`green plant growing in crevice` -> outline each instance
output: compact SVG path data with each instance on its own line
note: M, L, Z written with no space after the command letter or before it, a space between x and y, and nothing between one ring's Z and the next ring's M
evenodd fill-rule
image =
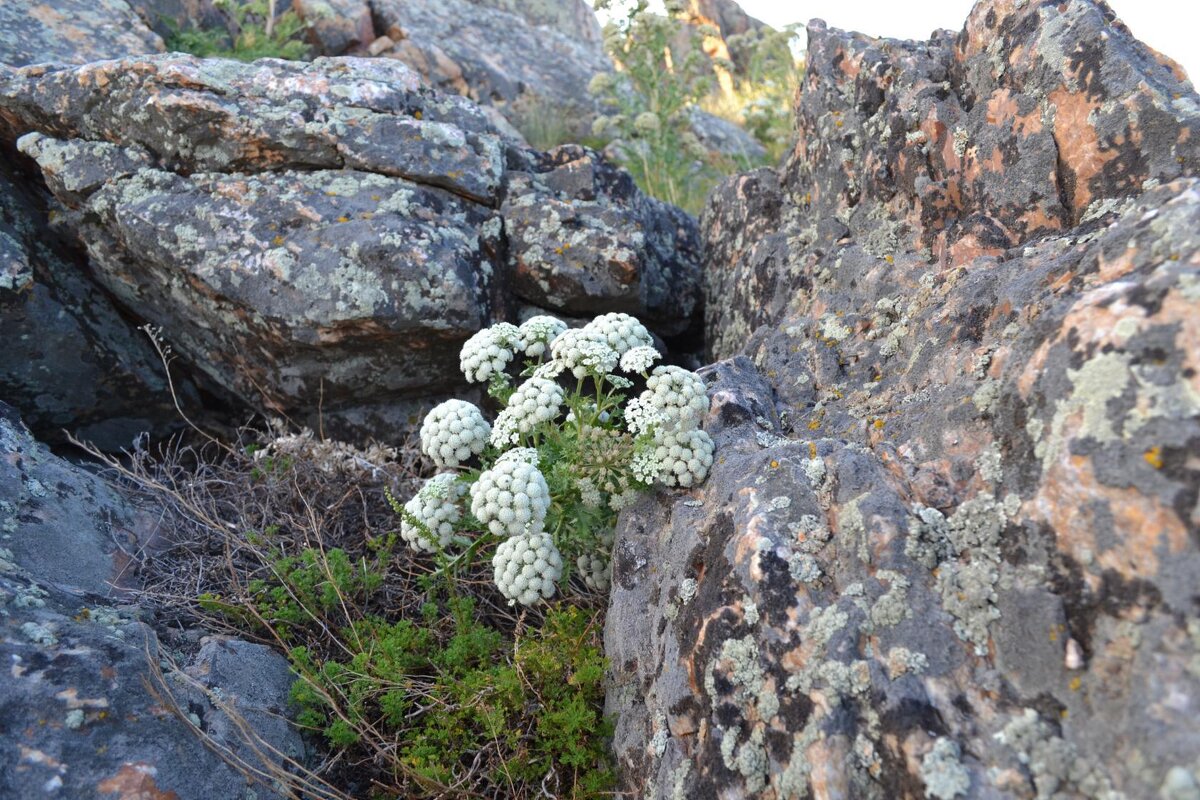
M167 38L167 50L189 53L201 57L222 57L245 61L251 61L261 58L278 58L292 60L304 60L311 57L311 50L303 40L305 26L297 14L290 9L277 15L274 0L215 0L213 6L228 17L231 26L210 28L186 27L173 28Z

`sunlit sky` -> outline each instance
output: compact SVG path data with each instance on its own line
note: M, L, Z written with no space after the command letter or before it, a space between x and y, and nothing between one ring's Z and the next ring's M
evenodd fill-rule
M833 27L858 31L872 35L911 39L924 39L936 28L960 29L974 3L970 0L916 0L910 3L899 0L739 0L741 6L750 14L774 26L820 18ZM1138 38L1181 64L1195 83L1200 76L1200 3L1195 0L1110 0L1109 4Z

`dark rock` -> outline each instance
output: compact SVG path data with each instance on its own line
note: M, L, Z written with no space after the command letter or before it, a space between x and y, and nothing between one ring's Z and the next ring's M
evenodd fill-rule
M0 6L0 63L16 66L46 63L81 63L138 54L163 52L164 46L162 39L146 26L125 0L54 0L50 3L33 0L5 0Z
M618 311L634 314L667 336L686 331L700 303L699 275L688 266L699 260L699 242L690 218L679 209L641 194L625 171L617 169L586 148L568 144L548 152L530 172L512 174L502 209L512 265L511 290L520 298L540 306L582 316Z
M1199 783L1200 625L1200 514L1196 458L1200 438L1200 161L1196 148L1198 97L1167 64L1137 43L1102 4L1074 0L1058 4L979 3L959 39L940 34L927 43L874 40L812 25L807 75L799 103L800 141L785 169L738 176L713 195L704 218L709 343L717 355L737 357L707 369L716 460L707 483L687 496L662 493L623 513L617 534L606 644L615 682L609 696L625 790L636 797L888 798L1183 797Z
M0 397L21 409L25 420L43 442L63 444L64 428L108 451L130 446L136 436L147 431L160 438L183 423L174 407L162 365L146 336L120 314L108 296L87 279L81 257L60 246L48 223L44 200L9 163L0 160L0 316L4 321L6 345L0 352ZM182 376L175 387L184 407L194 406L196 391Z
M242 719L259 735L258 752L273 752L303 762L303 741L285 719L291 675L286 660L263 646L234 641L208 641L186 673L169 664L151 629L138 620L140 608L125 603L120 586L135 585L123 555L148 541L156 517L138 510L97 477L54 456L31 438L10 407L0 403L0 572L0 657L5 665L0 680L0 796L17 800L47 797L177 798L181 800L277 796L267 787L254 785L205 744L198 733L208 736L216 749L230 752L252 771L279 768L260 759L238 730Z

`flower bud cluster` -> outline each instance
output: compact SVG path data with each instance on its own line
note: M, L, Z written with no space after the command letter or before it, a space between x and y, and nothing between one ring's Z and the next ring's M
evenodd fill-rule
M495 535L519 536L526 531L541 532L551 501L547 482L535 464L518 457L501 457L491 469L484 471L470 488L472 514Z
M443 549L452 544L456 522L460 521L462 511L460 501L467 488L454 473L441 473L430 478L422 487L404 506L406 516L401 519L401 538L415 551L428 553Z
M516 444L521 436L530 434L538 425L554 420L558 415L564 399L564 389L551 379L532 377L519 387L510 397L506 408L497 416L491 439L493 445L502 448Z
M501 374L512 360L517 350L524 348L522 333L518 327L509 323L501 322L477 332L463 344L460 354L460 367L468 382L486 383L495 375Z
M562 574L562 558L550 535L544 532L516 535L499 544L492 559L494 581L498 589L510 602L528 606L553 596L556 591L556 584Z
M527 357L540 357L547 353L551 342L569 327L566 323L554 317L546 315L539 315L530 318L519 326L519 330L521 337L521 349Z
M457 399L450 399L436 406L426 415L420 430L421 450L440 468L455 468L482 452L489 439L491 428L476 405Z

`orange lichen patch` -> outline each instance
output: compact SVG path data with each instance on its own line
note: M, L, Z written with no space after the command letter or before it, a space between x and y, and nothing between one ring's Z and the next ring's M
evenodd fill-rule
M1056 108L1054 135L1060 158L1074 174L1075 185L1072 197L1073 211L1082 211L1091 203L1092 195L1089 184L1117 154L1116 150L1105 151L1102 147L1095 129L1088 118L1096 106L1084 94L1069 91L1063 86L1048 95L1050 104Z
M1057 230L1063 228L1063 221L1057 216L1052 216L1047 213L1047 208L1045 204L1040 204L1026 210L1016 221L1024 227L1026 235L1045 230ZM1048 177L1048 183L1055 183L1056 177L1051 173Z
M1005 248L985 245L981 242L975 234L969 233L950 245L949 252L949 265L953 267L964 266L983 256L999 256L1005 252Z
M1163 546L1169 554L1184 552L1190 546L1187 531L1172 508L1165 506L1157 496L1149 496L1134 488L1119 488L1101 484L1094 472L1090 456L1072 456L1065 454L1053 463L1032 505L1038 515L1054 529L1059 549L1080 560L1090 551L1102 569L1112 569L1125 578L1150 578L1157 575ZM1097 523L1092 510L1098 500L1107 500L1116 534L1116 545L1102 552L1096 537Z
M1161 469L1164 464L1161 446L1155 445L1147 450L1143 455L1144 460L1149 464L1156 469Z
M96 788L100 793L116 795L115 800L179 800L179 796L173 791L161 791L156 784L157 769L143 762L124 764L116 775L101 782Z

